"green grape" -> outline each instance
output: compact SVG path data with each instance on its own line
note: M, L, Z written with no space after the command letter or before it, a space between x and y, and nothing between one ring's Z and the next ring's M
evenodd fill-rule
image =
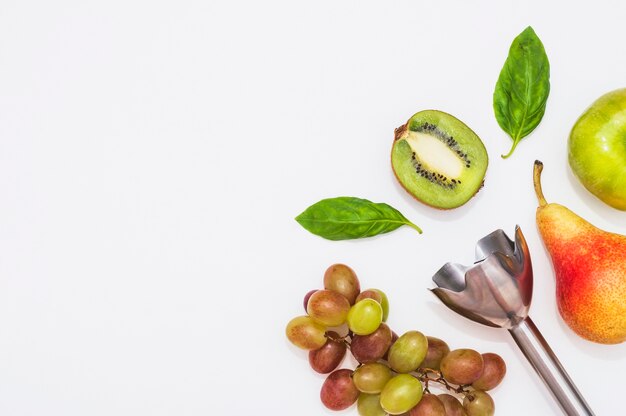
M322 324L328 326L338 326L345 322L346 317L350 309L350 305L347 299L342 295L336 292L328 290L318 290L310 296L307 307L307 311L310 317Z
M484 363L481 354L474 350L470 349L458 349L450 352L442 359L440 367L442 373L445 379L452 383L462 385L470 384L477 380L482 375Z
M357 296L356 301L357 302L363 299L368 298L372 299L378 302L381 306L383 310L383 323L387 320L389 312L389 304L388 299L385 293L378 289L368 289L363 291Z
M382 299L380 303L383 310L383 322L386 322L389 314L389 303L387 295L381 290L377 289L372 289L377 292L381 295Z
M398 415L407 412L419 403L423 393L421 382L413 376L406 374L399 374L389 380L381 392L380 403L383 409L388 413L392 415Z
M409 331L404 334L390 347L388 355L388 360L391 368L395 371L401 373L407 373L415 370L423 361L426 355L428 348L428 342L426 337L419 331Z
M408 416L446 416L446 411L444 405L440 399L436 395L430 394L424 394L422 398L418 404L411 409Z
M288 339L295 345L300 348L308 350L313 350L321 348L326 342L325 332L326 328L309 317L307 316L300 316L291 320L286 327L286 334Z
M371 299L363 299L352 306L349 311L347 317L348 326L352 332L358 335L367 335L373 333L379 327L382 322L382 308L379 303Z
M494 353L486 353L482 354L484 365L483 371L480 377L471 384L477 390L487 391L492 389L499 385L506 373L506 365L503 359L498 355Z
M357 401L357 408L359 416L386 416L387 414L381 406L380 403L380 394L369 394L361 393Z
M353 375L353 381L358 390L364 393L373 394L380 393L386 384L392 377L392 372L385 364L373 362L372 363L368 363L361 366L356 369Z
M341 341L335 341L340 338L336 332L329 331L326 343L319 349L309 351L309 362L311 367L317 372L323 374L329 373L337 368L345 356L347 348L346 344Z
M439 370L441 361L445 355L447 355L450 351L449 347L445 342L440 339L433 337L427 336L428 344L428 350L426 356L424 360L420 365L420 367L425 368L429 368L435 370Z
M368 335L356 335L352 337L351 348L351 352L356 360L362 363L377 361L383 357L391 345L392 337L392 332L386 324L381 323L379 327L372 333Z
M467 416L465 411L463 407L457 398L449 394L441 394L437 396L443 404L446 412L446 416Z
M331 373L323 383L320 394L320 398L323 404L330 410L342 410L347 408L354 404L358 398L360 393L354 384L351 377L352 373L352 370L346 369L340 369Z
M463 401L463 406L468 416L493 416L495 412L495 405L493 400L489 394L479 390L475 390L466 395Z
M360 284L355 272L349 267L343 264L334 264L327 269L324 276L324 288L328 290L332 290L346 297L351 305L355 304L355 300L360 291Z

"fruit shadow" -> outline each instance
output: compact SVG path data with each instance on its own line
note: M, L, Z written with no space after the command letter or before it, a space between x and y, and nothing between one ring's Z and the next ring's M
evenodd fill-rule
M467 203L459 207L451 209L441 209L429 206L413 197L400 185L392 170L389 173L389 179L392 183L392 185L403 200L408 205L418 212L421 216L440 221L443 220L457 220L463 218L467 213L481 197L480 189Z
M433 300L427 302L428 307L433 311L433 314L444 319L446 324L452 327L457 333L468 334L478 339L486 339L500 343L509 343L512 339L506 330L488 327L469 320L451 310L438 300L433 293Z
M566 175L572 187L580 200L582 200L589 209L598 216L618 226L624 227L624 223L626 222L626 213L610 206L606 204L586 189L574 174L569 166L569 163L565 163ZM564 202L563 205L568 206Z
M592 342L584 339L579 336L565 323L561 317L557 307L555 304L555 313L558 318L558 323L561 328L563 333L567 338L570 343L580 351L588 356L605 361L619 361L626 358L626 344L601 344Z
M510 338L509 347L516 359L523 367L527 371L525 376L530 383L535 392L533 395L534 399L532 400L539 400L540 396L543 403L542 407L551 408L551 412L549 414L554 415L558 415L562 414L562 410L555 399L547 386L542 381L536 371L525 356L520 348L515 343L512 337L507 334L506 335ZM524 383L518 376L517 381Z

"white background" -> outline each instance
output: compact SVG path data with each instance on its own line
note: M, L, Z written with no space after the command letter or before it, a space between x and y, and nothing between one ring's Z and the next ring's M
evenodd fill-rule
M534 223L536 202L531 183L532 161L544 161L544 190L549 201L559 201L602 228L626 235L626 214L604 205L584 190L567 166L566 143L570 128L584 109L601 94L626 85L626 9L621 2L467 1L338 2L250 1L4 1L0 6L0 415L329 415L318 400L323 377L309 370L306 353L289 345L283 330L290 318L302 314L302 296L311 289L321 287L324 269L341 261L356 269L363 287L378 287L388 294L391 304L390 326L400 333L412 328L447 340L452 348L466 347L502 354L508 365L508 377L493 393L499 415L560 414L559 409L505 331L492 330L464 320L443 307L429 291L432 275L445 261L472 262L474 241L498 227L512 233L516 223L524 230L533 256L536 283L531 315L597 414L610 415L622 401L626 345L601 346L580 339L563 324L556 311L552 269ZM420 205L402 190L393 177L388 159L394 130L416 112L430 107L454 114L481 135L491 157L485 187L465 206L446 213ZM492 92L512 39L531 24L544 42L551 64L551 93L543 122L506 161L499 156L509 150L510 140L499 128L492 112ZM424 229L423 236L408 228L367 240L332 243L307 233L292 218L318 199L349 194L391 204ZM357 415L354 408L341 414Z

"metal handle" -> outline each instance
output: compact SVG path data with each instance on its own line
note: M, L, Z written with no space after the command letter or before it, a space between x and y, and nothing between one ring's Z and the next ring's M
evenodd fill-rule
M580 393L552 350L531 319L528 317L518 325L509 330L516 343L553 395L567 416L594 416L593 412Z

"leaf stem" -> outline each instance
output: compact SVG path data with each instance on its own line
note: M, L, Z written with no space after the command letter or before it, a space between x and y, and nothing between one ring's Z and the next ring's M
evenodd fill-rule
M515 140L514 140L513 144L509 152L505 155L501 155L502 159L506 159L511 156L518 144L521 140L519 139Z
M405 224L414 229L420 234L424 233L423 232L421 228L409 221L408 220Z

